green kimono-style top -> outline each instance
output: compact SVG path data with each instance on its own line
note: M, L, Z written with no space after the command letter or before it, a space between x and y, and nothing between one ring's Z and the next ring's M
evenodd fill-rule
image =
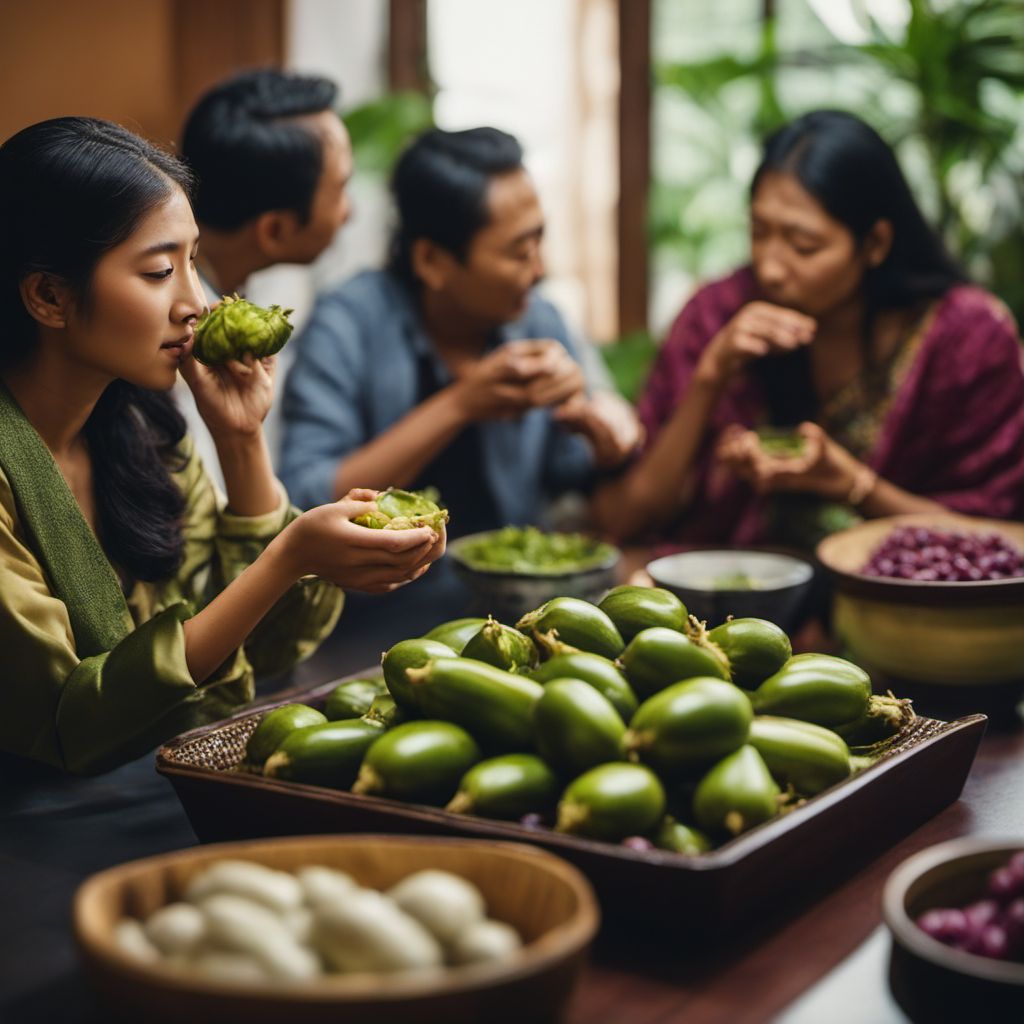
M298 581L267 614L237 651L203 684L193 682L186 663L183 624L256 559L268 542L299 514L283 492L279 509L256 518L229 513L187 438L181 445L185 466L173 475L186 497L183 562L173 578L158 582L134 582L126 594L45 447L0 385L0 422L5 438L0 443L0 497L0 723L0 750L53 764L80 775L100 772L141 755L177 732L223 717L254 696L254 675L280 672L310 654L336 623L344 597L337 586L309 576Z

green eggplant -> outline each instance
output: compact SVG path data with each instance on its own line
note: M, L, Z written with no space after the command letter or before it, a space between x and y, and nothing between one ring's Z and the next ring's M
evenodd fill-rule
M863 746L878 743L897 735L916 718L912 703L909 699L895 697L891 693L887 695L871 695L866 711L858 718L835 726L833 730L852 746Z
M262 769L268 758L274 753L289 734L298 729L327 722L327 718L318 710L300 703L293 703L279 706L265 713L247 742L244 760L245 765Z
M553 656L531 673L531 677L543 684L558 678L574 678L589 684L610 701L624 722L628 723L638 706L638 701L625 677L611 660L591 653L576 651Z
M544 686L531 679L501 670L480 661L449 656L435 658L422 668L407 670L406 675L415 694L417 706L428 716L455 722L468 730L487 751L497 753L531 750L535 744L531 718L533 707L544 691Z
M466 617L453 620L440 624L424 634L423 639L438 641L450 647L455 654L461 655L465 646L469 639L476 635L487 620L483 618L473 617Z
M710 631L708 636L725 654L728 659L733 682L746 689L753 689L780 669L792 655L791 643L786 633L774 623L760 618L731 618Z
M383 680L357 679L341 683L327 695L324 712L328 720L333 721L360 717L368 712L375 698L388 691Z
M539 757L533 754L513 753L482 761L474 766L463 776L456 793L446 808L451 811L501 819L515 820L530 812L544 812L554 807L560 793L560 783L551 768Z
M744 745L718 762L698 783L694 796L693 808L697 825L710 832L728 832L735 836L775 816L779 811L781 794L762 757L753 746Z
M750 696L755 713L794 718L828 727L836 726L859 719L868 711L871 694L871 680L867 673L857 665L837 657L821 654L802 654L791 657L783 667L763 682Z
M547 683L533 709L533 723L538 751L546 762L561 773L573 777L597 765L621 759L621 744L626 728L618 713L610 702L589 684L577 679L554 679Z
M462 652L462 656L481 661L506 671L515 672L525 672L537 666L540 658L536 646L530 638L516 629L502 624L490 616L481 628L466 644Z
M631 760L644 762L665 778L677 778L733 752L747 742L753 714L750 701L746 693L730 683L713 677L697 677L672 685L645 701L634 715L623 741L623 748Z
M554 631L561 642L581 650L611 658L618 656L624 648L624 643L619 632L609 617L595 605L581 599L570 597L558 597L548 601L537 609L524 615L517 624L517 628L538 640L540 635Z
M402 640L393 646L382 656L382 667L387 689L398 705L414 711L417 707L416 696L406 674L408 669L420 669L432 659L455 656L453 650L443 643L423 638Z
M318 724L296 730L287 737L265 764L264 774L268 777L335 788L346 789L352 785L364 756L368 750L384 733L382 725L355 719Z
M390 694L385 692L376 697L365 714L360 717L362 721L381 725L387 729L413 719L409 711L398 706Z
M443 806L452 798L462 777L482 757L479 748L471 736L459 726L446 721L414 721L397 726L381 734L367 752L352 791L358 794L377 795L415 802Z
M662 784L654 773L642 766L622 762L600 765L583 774L567 787L558 806L556 830L592 838L616 842L628 836L647 834L658 825L665 811L665 794Z
M597 606L608 615L627 644L640 632L647 628L659 626L680 631L685 628L687 621L687 609L677 596L666 589L627 585L621 585L610 590Z
M771 716L757 716L751 724L749 742L761 755L773 777L784 785L791 785L799 794L811 796L848 777L851 772L850 753L845 741L829 729L808 722Z
M707 852L712 846L710 839L700 831L678 821L670 815L666 815L654 836L654 843L659 849L687 855L697 855Z
M650 696L677 682L696 677L715 677L725 680L730 679L726 657L716 647L666 627L653 627L639 632L626 648L618 662L637 695L642 699Z

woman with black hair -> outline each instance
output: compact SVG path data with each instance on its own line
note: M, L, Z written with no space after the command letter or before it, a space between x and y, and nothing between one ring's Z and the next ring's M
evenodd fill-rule
M190 176L177 160L114 124L89 118L60 118L27 127L0 146L0 469L0 643L6 662L0 697L0 750L86 774L105 770L144 752L169 735L227 713L252 696L254 671L277 672L309 654L334 625L342 605L341 585L381 593L421 575L443 549L444 538L425 528L406 532L365 530L349 520L372 507L373 491L354 491L338 502L299 515L272 474L261 427L272 397L274 359L249 360L214 369L197 364L190 352L194 325L205 304L194 266L199 237L189 200ZM215 440L226 484L226 506L210 484L168 394L180 369Z
M858 518L943 509L1004 518L1024 517L1024 382L1020 344L1011 315L994 297L971 284L923 219L890 148L868 125L849 113L822 110L809 113L780 129L768 141L751 187L751 265L699 290L677 318L653 368L639 410L648 432L646 451L627 474L603 487L594 500L595 516L607 532L620 538L651 533L681 543L791 543L809 547L824 533ZM762 443L757 429L794 430L800 450L781 456Z

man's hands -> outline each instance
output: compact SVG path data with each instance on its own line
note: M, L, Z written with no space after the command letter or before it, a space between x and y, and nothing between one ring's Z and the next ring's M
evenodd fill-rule
M373 593L392 591L421 576L444 553L446 540L444 528L437 532L428 527L406 530L376 530L354 524L351 520L360 515L375 510L376 491L356 488L339 501L311 509L290 524L282 534L295 578L312 573L345 588Z
M510 341L483 358L468 365L452 386L461 412L468 422L519 417L530 409L558 405L584 390L583 372L562 344L553 339Z
M601 391L588 398L581 393L572 397L554 410L554 419L565 428L586 438L593 448L595 464L601 469L612 469L622 464L639 446L643 439L643 429L631 404L616 393L609 391Z
M585 392L585 381L581 368L561 343L550 339L511 341L468 367L453 386L464 418L469 422L520 417L530 409L552 407L554 420L566 429L584 436L593 447L596 464L602 468L612 468L621 464L638 446L642 437L642 429L631 406L613 392L601 392L589 398Z

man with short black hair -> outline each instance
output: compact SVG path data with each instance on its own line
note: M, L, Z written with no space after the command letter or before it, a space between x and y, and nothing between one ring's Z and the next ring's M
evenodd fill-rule
M215 304L222 296L244 291L250 274L280 264L309 264L323 252L351 213L346 187L354 166L348 133L335 110L339 88L329 79L264 68L243 72L212 87L197 101L184 126L180 152L198 178L193 207L201 231L197 265L208 303ZM208 472L220 483L219 463L213 442L195 408L190 390L180 383L174 392ZM276 449L280 407L273 405L264 424L271 450Z
M195 105L184 126L181 153L198 178L194 209L201 233L199 268L211 290L218 295L240 290L253 272L281 263L309 264L326 248L351 213L346 187L352 172L352 152L347 132L335 110L338 87L328 79L266 68L245 72L211 88Z
M362 273L322 296L296 345L295 362L284 391L281 477L295 502L306 507L338 498L358 479L366 486L438 487L451 512L451 536L508 524L544 522L548 501L562 492L587 487L595 470L622 465L640 438L633 411L609 389L598 356L586 357L586 343L573 338L558 311L535 291L545 272L541 250L545 219L518 141L493 127L456 132L433 129L414 142L399 159L391 183L399 218L388 269Z

